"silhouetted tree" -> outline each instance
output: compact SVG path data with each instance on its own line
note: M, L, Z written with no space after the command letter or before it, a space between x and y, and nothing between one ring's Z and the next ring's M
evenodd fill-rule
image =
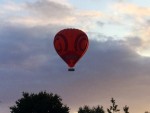
M105 113L104 108L103 110L103 106L99 106L91 108L89 106L85 105L84 107L80 107L78 111L78 113ZM113 104L109 107L111 108L107 108L107 112L110 113L115 113L119 112L120 113L120 109L118 109L118 105L116 105L116 103L114 99L115 98L111 98L110 102ZM123 108L124 113L129 113L129 108L126 104ZM150 113L150 112L146 111L145 113Z
M103 110L103 106L96 106L98 107L93 107L93 113L105 113L104 108Z
M150 113L150 112L146 111L145 113Z
M129 113L129 108L130 107L126 106L123 108L124 112L125 113Z
M112 113L120 111L117 107L119 106L117 104L116 106L115 100L113 98L111 99L112 107L111 105L109 109L107 109L107 111L108 113Z
M63 105L62 100L57 94L54 94L50 93L50 94L45 92L41 92L37 94L31 93L31 94L23 92L23 97L17 101L16 100L16 105L15 105L11 107L10 106L11 112L12 113L69 113L69 107L68 107L65 105Z
M103 110L103 106L99 106L91 108L90 107L86 105L87 106L82 107L84 108L81 107L79 108L78 113L105 113L104 108Z
M78 113L92 113L92 110L88 107L90 106L85 105L82 109L82 107L79 108Z

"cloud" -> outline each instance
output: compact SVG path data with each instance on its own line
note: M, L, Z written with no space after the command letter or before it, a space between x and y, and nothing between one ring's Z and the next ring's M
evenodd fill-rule
M71 109L71 111L77 111L78 107L85 104L90 105L95 105L100 104L108 106L105 99L110 99L108 98L115 97L122 102L125 98L127 103L135 104L136 102L138 107L144 103L149 103L143 98L148 95L149 91L142 87L149 88L149 67L150 59L146 58L140 56L127 45L126 41L120 40L111 40L111 39L103 41L104 42L91 40L88 51L78 63L76 66L76 71L72 73L67 71L67 66L60 58L55 51L53 45L53 38L56 32L52 29L59 29L62 27L56 26L43 26L45 27L38 26L34 27L18 26L10 26L3 26L0 31L0 46L1 44L0 55L0 75L1 73L0 80L1 91L0 93L3 103L0 104L10 106L21 96L21 91L36 92L43 90L46 90L54 93L58 93L63 99L63 102L67 104ZM102 37L104 35L96 35ZM143 103L139 103L144 99ZM139 96L143 95L144 92L144 97ZM135 100L131 102L134 98Z
M144 86L148 88L148 84L146 83L145 85L144 81L148 81L144 78L146 77L149 81L150 78L148 76L149 71L148 70L149 60L144 59L141 57L126 45L124 41L117 41L109 40L105 42L100 42L92 41L91 40L89 49L84 57L84 61L79 62L79 64L81 68L79 70L77 66L76 70L81 72L81 74L79 74L74 75L81 79L79 79L69 82L60 92L64 99L68 99L66 100L70 102L73 107L72 109L75 109L86 104L91 106L99 104L103 105L104 102L108 107L108 104L106 104L106 98L108 99L112 97L112 96L118 99L127 103L127 104L131 102L130 106L135 105L134 101L135 102L139 101L139 95L143 100L144 98L145 97L141 97L142 93L147 91L144 91L142 87L140 85ZM62 93L67 92L67 97ZM133 102L129 101L133 99L134 98L132 97L136 98ZM125 100L120 98L123 98L128 99L126 101ZM136 104L138 106L143 105L139 103L138 105ZM76 100L74 100L73 96L74 98L75 96ZM71 90L74 89L74 91ZM134 95L137 94L137 96ZM147 63L145 62L148 61ZM146 95L145 93L143 94ZM147 103L146 101L145 104Z
M17 12L21 10L21 7L17 4L13 3L15 2L10 2L10 1L4 4L1 4L0 6L2 10L1 11L2 13L9 12L9 11L12 12ZM21 4L20 3L20 5L21 5Z
M20 3L10 2L3 4L0 5L1 9L1 11L0 13L4 15L0 18L4 24L9 22L15 24L23 24L29 26L43 25L52 24L59 24L64 22L65 25L65 20L71 21L70 19L70 15L72 15L72 11L73 9L71 5L67 4L67 3L62 1L61 3L57 1L47 0L37 0L39 1L30 2Z
M113 36L107 36L102 33L98 33L91 30L91 32L88 30L95 27L95 23L105 27L106 21L101 21L100 18L106 18L112 20L108 16L98 11L79 11L80 13L70 5L69 4L45 0L46 1L38 1L31 3L26 3L20 6L18 4L14 4L14 8L19 6L19 10L17 9L12 11L16 12L14 17L7 18L8 14L8 10L1 10L5 12L3 18L6 18L4 23L0 27L0 88L0 100L4 103L0 103L4 112L9 111L7 106L13 105L17 99L21 97L21 91L34 92L38 92L42 90L46 90L49 92L58 93L62 98L64 103L65 103L71 108L71 112L77 111L79 107L86 104L91 106L99 104L104 105L105 108L109 106L109 99L112 97L120 101L120 108L126 104L132 108L131 112L137 110L137 108L141 108L138 112L143 112L149 104L149 89L150 58L143 57L136 53L135 48L144 47L144 45L148 45L148 31L149 20L143 19L144 21L137 26L137 24L133 25L131 34L125 37L126 40L122 39L117 39ZM75 72L71 73L67 71L67 66L60 58L55 51L53 45L53 38L57 31L69 26L75 26L75 23L77 27L85 30L89 37L90 44L88 50L81 60L77 63ZM60 22L60 15L64 18ZM59 16L59 10L63 11ZM47 12L51 9L54 12ZM125 20L124 16L120 20ZM138 32L134 32L135 27ZM28 11L24 9L28 7ZM46 5L52 6L50 8ZM97 39L103 39L101 40L95 40ZM120 13L124 15L125 13Z
M55 35L50 33L54 32L53 27L53 25L50 26L52 27L45 27L29 28L21 26L9 26L4 27L0 33L1 41L1 52L4 54L1 54L1 62L4 62L0 64L2 65L2 66L8 63L9 64L8 66L12 67L16 65L20 68L22 64L23 66L23 67L29 63L32 64L34 64L35 67L38 62L44 61L44 60L46 56L44 58L43 54L48 54L50 53L46 51L48 48L52 46L52 37ZM55 27L55 31L57 29L56 25ZM46 44L48 45L45 45Z
M127 41L130 47L132 45L133 48L136 48L142 46L142 42L143 43L140 37L126 37Z
M142 23L139 22L137 25L134 26L133 30L129 36L134 37L134 36L138 36L140 38L141 42L141 44L135 48L138 52L140 55L146 56L150 56L150 51L149 53L150 49L148 48L150 48L149 44L150 42L150 38L149 40L150 34L150 29L148 20L145 19L144 18Z
M150 14L150 8L142 7L135 5L137 4L123 3L117 3L112 6L117 9L118 9L119 12L129 15L135 17L142 17L149 16Z
M84 29L85 28L90 25L92 25L91 20L93 20L98 19L98 18L103 16L103 14L101 12L97 11L79 11L76 9L70 4L62 4L57 2L45 0L46 1L38 1L34 3L30 3L26 4L27 9L29 9L31 18L32 21L32 18L35 19L34 16L39 19L39 23L41 23L50 24L48 23L58 24L70 26L76 26L81 27L82 25Z
M150 41L148 37L150 37L150 35L149 20L148 22L150 15L150 9L149 7L145 7L139 6L135 4L125 3L117 3L113 5L113 7L116 11L117 15L116 16L122 17L122 20L119 21L121 21L125 23L126 23L127 27L131 30L130 31L126 36L123 37L128 37L127 39L125 38L129 43L131 47L135 48L135 51L141 55L145 56L149 56L150 55L149 50L149 46L150 48L149 43ZM139 37L137 38L140 40L140 44L136 45L136 48L134 44L133 46L132 43L130 43L130 41L136 39L131 37ZM130 37L132 38L128 40L129 36Z
M105 26L104 25L104 23L100 21L97 21L97 25L101 27Z
M66 26L71 27L78 27L82 29L86 29L87 27L89 30L88 26L94 26L95 22L91 22L93 21L97 21L99 18L103 17L103 13L102 13L98 11L92 11L80 10L80 11L74 7L65 0L61 2L60 1L48 0L38 0L34 2L18 3L13 3L12 1L13 6L9 5L11 3L8 3L1 5L1 11L5 13L3 13L2 23L7 24L5 23L18 24L22 25L21 24L32 27L35 26L46 26L49 24ZM16 10L9 10L11 9L7 6L11 6L11 7Z
M67 17L71 15L72 11L72 7L70 6L68 6L64 4L59 3L52 1L46 0L42 1L44 0L40 0L38 1L34 2L36 3L28 3L26 4L26 8L30 10L28 11L32 11L30 12L36 15L36 16L40 16L42 18L46 18L44 17L48 18L50 18L48 17L56 19L58 18L62 19Z

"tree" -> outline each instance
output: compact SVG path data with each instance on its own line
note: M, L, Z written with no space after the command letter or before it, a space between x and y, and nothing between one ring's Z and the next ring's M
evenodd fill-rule
M104 108L103 110L103 106L99 106L99 105L96 107L90 108L89 106L85 105L84 107L80 107L78 111L78 113L105 113ZM110 102L113 104L109 107L111 108L107 108L107 112L110 113L115 113L119 112L120 113L120 109L118 109L118 105L116 105L116 103L114 99L115 98L111 98ZM129 113L129 108L127 105L124 107L123 108L124 113ZM144 113L148 113L150 112L146 112Z
M82 109L82 107L79 108L78 113L105 113L105 112L103 108L103 106L99 106L91 108L89 106L85 105Z
M105 113L104 108L103 110L103 106L99 106L99 104L97 107L93 107L93 112L96 113Z
M116 106L115 100L113 98L111 99L112 107L111 105L109 109L107 109L107 111L108 113L112 113L120 111L117 107L119 106L117 104Z
M31 93L31 94L24 92L22 93L23 97L20 99L16 101L16 105L15 105L11 107L10 106L11 112L12 113L69 113L69 107L68 107L65 105L63 105L62 100L57 94L49 93L51 94L44 92L40 92L37 94Z
M128 106L124 106L126 107L123 107L123 109L125 113L129 113L128 109L129 111L129 107Z
M92 110L88 107L90 106L85 105L82 109L82 107L79 108L78 113L92 113Z
M146 111L144 112L146 113L150 113L150 112Z

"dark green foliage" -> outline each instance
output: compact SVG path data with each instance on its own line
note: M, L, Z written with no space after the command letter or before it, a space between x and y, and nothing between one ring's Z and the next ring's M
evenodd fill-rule
M124 112L125 113L129 113L129 110L128 112L129 108L130 107L126 106L123 108Z
M109 109L107 109L107 111L108 113L112 113L120 111L117 107L119 106L117 104L116 106L115 100L113 98L111 99L112 107L111 105Z
M99 106L91 108L88 106L84 106L83 108L81 107L79 108L78 113L105 113L104 108L103 110L103 106Z
M68 107L65 105L63 105L62 100L59 96L55 94L55 95L51 93L49 94L45 92L41 92L37 94L32 93L32 94L27 93L23 92L23 97L17 101L16 100L16 105L15 105L11 107L10 106L11 112L12 113L69 113L69 107Z

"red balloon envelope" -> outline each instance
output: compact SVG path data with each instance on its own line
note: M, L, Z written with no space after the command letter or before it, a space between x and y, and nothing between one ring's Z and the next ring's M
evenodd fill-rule
M74 71L73 67L75 66L75 65L79 60L85 53L88 47L88 43L89 44L87 35L82 31L78 29L64 29L60 31L55 35L54 42L54 46L56 50L56 51L61 58L67 63L70 68L71 69L67 69L70 71Z

